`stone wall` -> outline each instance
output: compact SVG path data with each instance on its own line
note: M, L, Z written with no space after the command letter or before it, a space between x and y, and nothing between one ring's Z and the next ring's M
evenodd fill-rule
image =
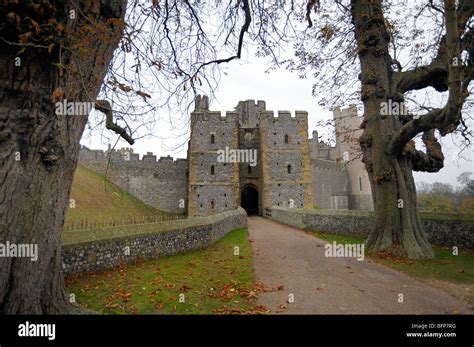
M292 204L296 207L304 207L309 208L313 206L311 168L309 156L309 147L307 139L308 126L307 121L307 111L295 111L294 118L289 111L278 111L278 117L275 117L273 111L265 111L260 114L261 147L262 155L263 190L263 207L278 206L288 206Z
M353 210L343 211L272 208L271 211L271 218L282 223L306 230L311 231L318 231L344 235L367 236L372 227L374 213L371 211L357 211ZM428 235L430 243L439 246L456 246L460 249L467 249L474 250L474 220L450 220L429 218L421 216L421 220L424 228Z
M63 232L62 247L63 272L67 277L84 272L103 270L124 263L132 263L142 260L175 254L205 248L221 238L233 230L247 226L247 217L245 211L241 208L210 216L156 223L105 228L94 230L87 230L67 232Z
M116 151L91 150L84 146L80 150L79 163L94 171L105 175L107 169L107 178L118 186L136 197L145 203L163 211L180 214L186 214L186 209L188 180L187 176L188 168L188 161L184 159L173 160L171 156L157 158L156 156L149 152L140 159L138 153L133 153L133 149L127 148Z
M313 204L323 209L347 209L349 206L340 206L343 204L336 204L337 200L337 197L348 196L348 187L347 172L343 164L332 161L311 158L312 174Z

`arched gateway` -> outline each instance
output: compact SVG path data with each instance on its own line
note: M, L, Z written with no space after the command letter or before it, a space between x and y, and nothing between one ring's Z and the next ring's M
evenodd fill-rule
M258 214L259 212L259 195L257 190L255 187L248 185L243 188L241 192L241 207L245 209L248 215L249 214Z

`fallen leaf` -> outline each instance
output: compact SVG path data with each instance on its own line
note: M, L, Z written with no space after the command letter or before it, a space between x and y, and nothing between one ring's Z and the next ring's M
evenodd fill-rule
M180 289L181 292L186 292L191 289L192 289L192 288L185 285L183 285Z

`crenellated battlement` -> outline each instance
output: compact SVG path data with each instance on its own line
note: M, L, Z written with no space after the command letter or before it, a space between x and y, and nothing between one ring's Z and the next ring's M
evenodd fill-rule
M342 108L339 106L335 107L333 111L333 118L335 119L349 117L358 117L358 112L356 104L352 104L348 106L350 107L340 109Z
M240 127L247 128L255 128L260 127L260 121L273 121L281 123L286 121L290 124L298 123L302 124L306 124L308 119L308 112L299 110L293 112L285 110L271 111L273 110L266 110L266 105L265 101L259 100L257 101L253 100L239 101L234 111L228 111L224 114L220 111L209 111L209 102L207 97L198 95L195 101L195 109L191 114L191 121L192 127L209 126L206 124L228 124L233 126L238 122Z
M293 113L291 111L283 110L279 110L276 112L271 110L267 110L260 113L260 119L272 120L282 122L282 121L289 122L307 122L308 116L308 112L298 110Z
M97 163L106 163L109 161L115 164L132 165L137 168L141 166L145 167L149 169L153 167L160 168L169 168L171 164L179 168L183 168L187 167L188 159L180 158L175 159L170 156L162 156L159 158L152 152L148 152L140 157L140 153L134 153L133 148L126 148L105 150L93 150L85 146L81 146L79 157L79 162L90 164L94 162Z
M235 125L239 118L239 113L232 111L226 111L224 114L220 111L195 111L191 113L191 122L192 126L203 123L203 122L210 123L226 123L230 125L235 126Z
M140 153L134 153L132 148L111 149L105 150L93 150L82 145L79 156L79 163L93 171L106 176L112 182L144 202L160 210L180 214L186 214L186 208L180 201L187 201L187 183L188 159L175 159L170 156L157 157L153 152L148 152L140 157Z

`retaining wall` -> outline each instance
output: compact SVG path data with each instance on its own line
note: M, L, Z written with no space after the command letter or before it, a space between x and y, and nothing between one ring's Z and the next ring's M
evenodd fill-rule
M247 226L247 216L245 210L240 207L236 210L228 211L210 216L163 222L88 230L64 232L62 240L62 268L66 277L84 272L96 271L111 268L122 263L132 263L142 260L175 254L205 248L221 238L233 230Z

